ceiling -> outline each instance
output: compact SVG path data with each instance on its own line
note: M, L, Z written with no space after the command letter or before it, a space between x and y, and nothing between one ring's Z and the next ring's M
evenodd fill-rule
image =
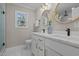
M39 8L42 4L43 3L15 3L15 5L18 5L23 7L30 8L30 9L35 10Z
M79 7L79 3L60 3L60 5L58 9L61 13L62 12L65 10L69 10L73 7ZM24 7L29 8L33 10L35 10L39 8L43 3L14 3L14 4Z

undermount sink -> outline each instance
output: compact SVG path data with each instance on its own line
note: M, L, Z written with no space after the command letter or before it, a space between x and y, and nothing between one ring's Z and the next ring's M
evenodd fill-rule
M72 35L68 36L64 33L58 33L54 34L56 33L51 34L45 33L35 33L37 34L48 37L56 38L62 40L68 41L79 42L79 38L78 35Z
M61 38L69 40L79 41L79 37L77 36L70 36L58 34L52 35L55 37Z
M70 38L72 36L68 36L59 34L59 36L57 33L56 35L52 35L54 36L64 38Z
M79 47L79 36L74 34L71 34L71 36L68 36L64 33L55 33L51 34L45 33L34 33L36 36L36 34L46 38L54 40L58 42L60 42L71 45L78 47Z

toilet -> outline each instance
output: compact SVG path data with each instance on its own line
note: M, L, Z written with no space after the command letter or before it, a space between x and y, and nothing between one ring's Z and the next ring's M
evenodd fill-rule
M27 49L31 48L32 39L28 39L30 40L25 40L26 46Z

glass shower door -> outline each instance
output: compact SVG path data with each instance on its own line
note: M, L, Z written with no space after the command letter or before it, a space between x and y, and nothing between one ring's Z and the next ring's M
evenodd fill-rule
M4 38L4 17L2 8L0 6L0 48L4 47L3 46Z

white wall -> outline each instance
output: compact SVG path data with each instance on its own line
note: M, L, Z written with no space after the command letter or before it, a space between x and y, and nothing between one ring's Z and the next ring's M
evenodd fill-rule
M35 18L35 14L33 10L19 6L12 4L6 4L6 37L7 47L11 47L24 44L26 42L24 41L28 39L31 38L33 29L33 26ZM28 22L28 28L16 28L15 25L15 10L23 11L24 12L29 13Z

